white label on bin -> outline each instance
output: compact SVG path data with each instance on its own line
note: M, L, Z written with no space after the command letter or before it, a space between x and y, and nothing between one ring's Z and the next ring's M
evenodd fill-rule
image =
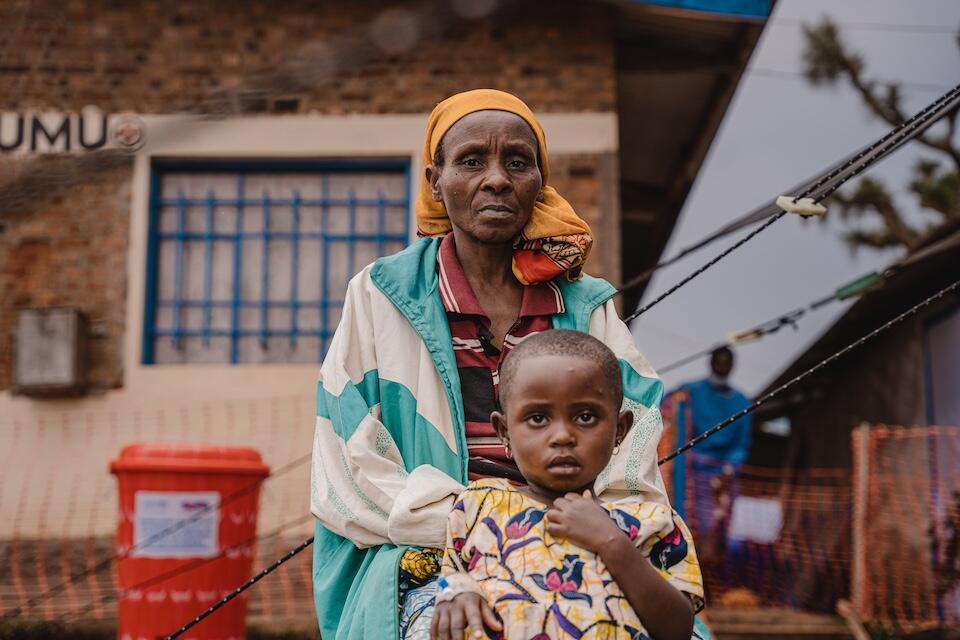
M167 492L142 490L135 493L133 535L135 547L131 553L132 557L151 558L213 557L219 552L218 535L220 494L216 492Z
M733 501L731 519L728 531L728 537L733 540L748 541L764 544L772 544L777 540L783 525L783 515L781 503L777 499L746 496L739 496Z

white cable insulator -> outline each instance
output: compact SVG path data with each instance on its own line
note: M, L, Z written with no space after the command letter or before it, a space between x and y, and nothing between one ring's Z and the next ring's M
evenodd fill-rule
M826 207L816 202L810 197L796 199L792 196L784 196L777 197L776 206L789 213L797 214L805 217L814 216L823 216L827 211Z
M759 331L755 330L751 330L737 334L734 334L728 337L727 342L728 346L736 346L761 339L763 334Z

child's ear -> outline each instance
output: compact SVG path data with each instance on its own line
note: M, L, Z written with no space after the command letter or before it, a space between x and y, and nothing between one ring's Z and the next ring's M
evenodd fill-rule
M506 445L509 443L509 437L507 431L507 424L505 416L501 413L497 411L491 412L491 422L499 439Z
M618 419L616 433L616 441L618 444L624 440L629 431L632 427L634 422L634 413L630 410L621 410L618 416Z

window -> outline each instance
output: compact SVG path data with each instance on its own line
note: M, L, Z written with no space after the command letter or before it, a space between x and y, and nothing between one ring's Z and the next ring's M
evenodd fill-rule
M199 163L157 163L153 166L143 361L148 364L226 363L237 364L284 363L319 363L337 326L349 278L376 258L402 249L408 242L409 165L398 162L356 163L349 162Z

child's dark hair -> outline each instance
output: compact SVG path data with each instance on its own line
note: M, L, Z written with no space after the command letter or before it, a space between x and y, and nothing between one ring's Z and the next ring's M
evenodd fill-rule
M505 407L511 384L521 361L526 358L547 355L559 355L580 358L596 363L604 382L608 385L616 400L618 408L623 403L623 389L620 369L618 360L614 353L601 341L586 333L562 329L552 329L527 337L509 352L500 369L499 376L499 396L501 407Z

